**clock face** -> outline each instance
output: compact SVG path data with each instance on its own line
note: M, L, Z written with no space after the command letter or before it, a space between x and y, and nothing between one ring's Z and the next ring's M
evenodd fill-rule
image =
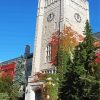
M49 22L53 20L54 18L54 13L50 13L47 18L48 23Z
M75 13L74 16L75 20L79 23L81 22L81 15L80 17L79 13Z

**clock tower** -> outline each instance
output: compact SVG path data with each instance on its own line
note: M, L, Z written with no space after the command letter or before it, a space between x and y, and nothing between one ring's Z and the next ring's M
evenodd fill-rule
M35 37L34 54L32 70L32 75L36 73L36 72L45 71L48 69L53 68L54 64L53 63L54 59L56 59L56 56L53 56L55 51L57 51L56 46L57 45L53 46L52 43L52 42L55 43L56 39L55 41L56 36L60 33L63 33L65 27L70 27L73 32L78 34L78 36L83 36L83 33L85 25L86 20L89 20L89 14L88 1L86 0L38 0L38 8L37 17L36 30Z

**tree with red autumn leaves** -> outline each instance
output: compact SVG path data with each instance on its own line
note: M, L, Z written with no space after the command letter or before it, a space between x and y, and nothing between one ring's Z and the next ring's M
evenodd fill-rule
M49 45L50 43L52 48L51 49L51 55L52 59L51 57L51 63L54 65L59 65L57 63L59 62L57 60L59 59L57 58L58 56L59 49L68 52L66 53L72 52L75 47L76 46L80 43L78 42L82 42L84 39L84 37L80 34L72 30L72 28L67 26L64 26L64 29L62 33L61 31L59 35L59 31L56 32L52 34L51 38L49 42Z

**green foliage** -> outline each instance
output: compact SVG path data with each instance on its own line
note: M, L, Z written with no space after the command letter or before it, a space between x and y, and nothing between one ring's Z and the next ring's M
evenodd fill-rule
M45 91L44 92L50 96L50 100L57 100L58 90L58 75L56 74L47 74L44 80L45 80Z
M83 100L100 100L99 94L100 92L99 85L100 87L100 81L96 80L95 77L89 75L86 77L82 77L80 78L81 80L82 85L83 83L83 87L80 88L82 88L82 92L80 93L82 93L81 98Z
M64 75L64 79L61 84L59 90L59 100L80 100L79 95L79 94L81 91L81 89L79 87L81 86L80 81L80 77L79 79L81 71L83 74L83 69L79 68L79 66L74 66L74 64L72 63L70 63L70 66L66 73Z
M6 77L0 77L0 100L9 100L9 94L8 94L10 90L10 86L12 85L12 81L10 77L8 76Z
M85 30L86 28L85 32L86 36L84 43L83 41L84 44L82 45L86 48L84 49L86 52L86 59L84 61L84 67L86 70L86 76L83 78L81 78L85 80L82 80L84 84L83 91L84 89L83 94L84 92L83 99L85 99L92 100L90 99L94 100L98 100L100 99L99 96L100 88L99 90L100 81L100 77L99 79L100 75L100 72L97 71L97 67L99 71L100 66L99 68L98 65L94 62L96 57L95 56L95 49L96 49L93 44L94 42L94 37L93 39L91 32L92 34L90 27L89 28L89 24L90 23L86 22L86 25Z
M86 35L85 39L82 45L83 45L84 49L86 53L86 59L84 59L84 64L85 68L87 71L87 73L91 73L92 74L93 65L93 61L95 58L95 51L96 49L93 44L94 43L94 39L92 35L91 29L89 24L87 20L84 34ZM84 54L83 53L83 55L84 55Z
M23 62L23 60L19 60L17 64L16 70L16 74L14 78L14 81L12 81L12 80L9 76L3 77L5 78L0 78L0 93L1 97L0 100L1 100L2 97L2 100L4 99L5 100L18 100L18 97L21 97L23 94L22 90L21 92L19 91L21 88L21 86L24 86L26 81L25 80L25 70ZM2 95L3 94L5 95Z
M6 77L1 77L0 80L0 92L7 92L9 90L9 86L12 85L12 81L10 77L8 76Z
M17 61L17 66L16 66L16 74L14 78L14 82L13 85L18 87L17 90L18 90L18 93L17 94L18 94L18 97L22 97L24 92L24 88L26 83L26 78L25 78L25 67L23 63L24 61L25 60L21 59ZM20 89L22 89L21 91ZM23 87L21 88L21 87ZM15 87L14 88L15 88ZM13 88L12 89L13 89ZM23 88L23 89L22 89ZM19 89L19 90L18 89ZM20 91L19 91L20 90Z
M7 93L0 93L0 100L9 100L9 95L8 97Z
M65 97L65 94L64 94L66 90L65 91L66 87L66 83L65 85L66 81L65 79L67 78L65 74L68 74L66 73L71 71L70 68L70 66L72 61L71 57L72 58L71 56L72 52L73 51L71 47L68 47L69 50L65 50L60 48L59 53L58 51L59 56L58 63L57 72L59 80L58 83L59 83L58 86L58 96L60 100L62 95L63 99L63 100L67 100ZM68 75L70 75L69 73ZM69 100L71 99L67 99Z
M10 100L18 100L19 92L20 87L17 85L13 84L10 88L9 94Z
M16 74L14 78L14 82L15 84L24 85L26 83L25 74L25 67L23 63L23 60L18 60L17 63L16 70Z
M70 68L66 66L69 66L70 62L70 58L69 60L70 56L71 55L66 52L67 51L63 51L63 49L60 49L58 55L59 56L57 69L57 73L53 74L46 74L44 79L42 80L45 80L44 84L45 82L44 94L48 95L47 94L50 96L50 100L57 100L58 99L58 95L59 87L61 83L64 78L63 74L64 76L65 72L69 71L67 70Z
M96 74L93 72L97 72L95 70L95 48L93 44L94 42L94 37L93 39L91 29L88 22L88 20L86 23L85 32L84 32L86 36L84 40L84 42L80 43L75 49L73 56L73 61L71 61L69 57L68 59L70 60L65 59L67 61L63 61L68 63L65 63L66 71L64 75L64 77L60 85L59 92L59 96L58 94L59 100L98 100L100 99L99 95L100 91L99 87L100 85L100 79L99 81L100 74ZM67 62L70 61L69 63Z
M96 79L100 80L100 64L95 64L94 67L94 74L96 78Z
M13 100L17 100L19 88L17 86L13 85L13 83L12 79L8 76L7 76L3 78L1 76L0 81L0 100ZM3 99L1 99L1 98L2 98Z
M67 70L67 68L70 68L65 66L71 64L70 63L69 59L70 57L70 55L65 51L61 49L60 49L58 53L59 54L58 57L59 59L58 60L57 73L60 81L59 81L60 83L62 79L63 81L63 77L65 76L63 76ZM68 64L68 63L69 63L70 64Z

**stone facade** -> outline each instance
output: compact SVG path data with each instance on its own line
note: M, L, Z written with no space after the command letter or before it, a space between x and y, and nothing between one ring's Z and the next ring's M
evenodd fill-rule
M42 80L38 80L38 78L37 74L52 73L56 73L56 69L55 65L57 61L55 61L57 57L58 48L59 44L59 40L60 40L64 43L68 43L68 36L69 37L71 38L70 41L74 43L74 45L80 41L82 41L84 35L83 34L85 24L86 20L89 20L89 14L88 1L86 0L38 0L38 6L37 17L36 30L35 37L34 54L32 68L31 76L28 79L28 83L26 89L25 96L25 100L41 100L41 94L44 84L45 83L40 81ZM36 81L37 80L39 81ZM38 90L40 91L37 91Z
M32 75L42 70L48 69L53 67L53 65L54 64L50 63L50 58L51 59L49 56L51 55L50 49L51 51L52 46L50 47L49 45L52 38L52 35L55 33L59 35L59 33L64 33L64 28L65 26L69 27L75 32L78 34L83 36L83 33L86 20L89 20L89 14L88 1L86 0L38 0L38 6L37 19L36 28L35 39L34 56L32 70ZM49 61L47 61L47 57L49 60ZM50 52L49 53L49 54L46 53ZM48 50L49 48L49 52Z

